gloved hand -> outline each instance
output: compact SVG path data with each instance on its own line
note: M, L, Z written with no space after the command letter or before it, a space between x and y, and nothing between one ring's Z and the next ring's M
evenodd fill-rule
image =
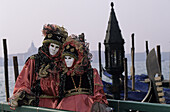
M91 112L107 112L106 107L107 109L107 105L106 104L102 104L98 102L94 102L91 109Z
M21 100L25 97L25 93L24 95L25 91L21 91L16 93L15 94L7 100L9 100L9 103L7 103L11 106L10 109L15 110L15 108L19 106L19 102L18 104L19 100Z
M16 108L17 107L23 105L28 105L35 106L39 103L36 102L36 96L31 92L28 94L26 91L22 90L23 91L16 92L13 96L8 99L9 101L8 105L9 104L11 106L10 109L15 110Z

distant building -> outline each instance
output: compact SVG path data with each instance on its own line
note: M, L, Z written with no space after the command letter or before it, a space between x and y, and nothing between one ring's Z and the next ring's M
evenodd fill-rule
M18 65L24 65L24 64L28 57L30 57L32 55L37 53L38 51L38 50L35 46L33 42L32 42L30 47L29 48L27 52L23 53L12 54L8 55L8 64L9 66L13 66L13 56L17 56L18 61ZM3 58L0 58L0 66L2 66L4 61L3 62Z
M36 51L38 51L33 42L32 42L30 47L27 52L29 54L34 54L38 52Z

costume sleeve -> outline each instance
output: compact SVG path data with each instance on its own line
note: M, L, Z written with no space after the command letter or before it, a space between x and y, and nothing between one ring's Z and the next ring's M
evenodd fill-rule
M31 91L31 86L33 79L33 77L35 77L34 71L35 61L34 59L29 59L25 64L16 81L13 93L14 94L21 91L27 91L25 92L30 93Z
M97 70L95 69L93 69L93 75L94 79L93 77L94 81L94 94L93 98L94 102L98 102L108 104L108 102L105 95L103 88L103 84Z

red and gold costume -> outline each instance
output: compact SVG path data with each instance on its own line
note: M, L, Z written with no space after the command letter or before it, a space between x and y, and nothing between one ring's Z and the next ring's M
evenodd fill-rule
M60 75L62 71L61 68L61 52L60 48L56 55L51 56L49 53L49 45L50 43L54 43L61 46L67 37L67 33L64 28L57 25L49 24L46 25L44 25L43 32L45 38L43 41L43 46L39 48L38 53L28 58L19 76L18 77L14 88L13 95L11 98L9 98L11 106L16 107L20 105L28 105L44 107L51 108L56 108L58 101L58 97L59 93L58 88L59 87Z
M88 45L87 43L81 41L81 39L68 37L66 41L63 46L62 57L63 60L65 56L69 56L74 57L75 61L72 67L68 68L64 65L63 71L64 71L60 79L60 100L61 100L58 106L57 105L57 109L61 109L74 111L85 112L90 112L92 107L95 102L97 102L101 104L106 105L108 104L106 97L103 90L103 85L99 75L96 69L91 68L91 66L90 62L91 56L89 52Z

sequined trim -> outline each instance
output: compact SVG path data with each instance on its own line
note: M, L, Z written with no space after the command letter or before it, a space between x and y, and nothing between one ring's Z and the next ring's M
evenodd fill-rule
M43 43L43 44L46 43L54 43L61 46L63 44L61 42L54 40L46 39L48 40L44 40Z
M68 97L69 96L81 94L85 94L89 95L90 93L90 89L82 88L78 88L80 89L72 89L65 92L65 96Z
M52 96L44 95L40 95L40 98L58 98L58 96Z

